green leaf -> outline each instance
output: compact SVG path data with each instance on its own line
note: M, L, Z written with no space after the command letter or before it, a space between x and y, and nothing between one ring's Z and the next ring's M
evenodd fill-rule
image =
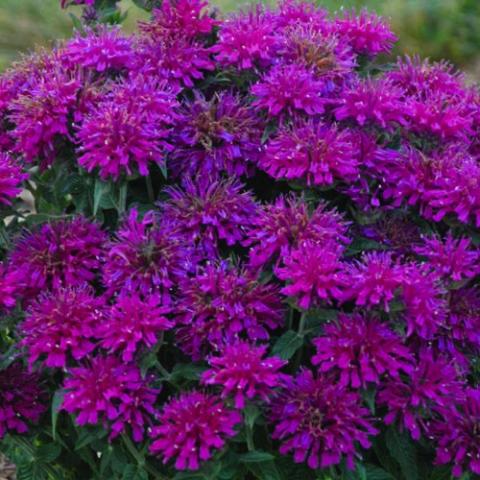
M250 472L259 480L282 480L279 472L274 462L272 461L266 461L268 462L249 463L245 463L245 465Z
M59 444L50 443L52 444L41 445L36 451L35 455L38 461L48 464L54 462L60 455L62 450Z
M257 406L250 404L245 407L244 411L244 415L245 423L246 424L248 428L253 429L254 426L257 419L261 414L260 410Z
M105 182L99 179L96 179L94 189L93 215L96 215L100 207L106 209L116 207L112 201L112 187L111 183Z
M412 443L405 433L401 435L395 428L389 428L386 433L386 445L391 455L398 463L406 480L419 480L419 477L417 465L417 457L414 445Z
M239 457L240 461L244 463L252 463L267 462L274 459L274 455L264 451L256 450L257 451L253 451L240 455Z
M429 480L449 480L452 478L451 473L451 467L447 466L442 466L444 467L439 467L434 469L429 477Z
M56 440L56 429L58 418L60 412L60 408L63 402L65 392L62 390L57 390L53 396L51 410L51 414L52 436L53 440Z
M202 366L191 364L176 364L171 373L171 380L175 382L181 379L192 380L199 380L200 376L207 368Z
M289 330L278 339L272 349L272 354L280 357L281 359L286 360L290 359L295 353L303 344L303 337L299 336L294 330Z
M392 475L383 469L377 466L373 465L368 465L368 463L365 467L366 475L367 480L397 480Z

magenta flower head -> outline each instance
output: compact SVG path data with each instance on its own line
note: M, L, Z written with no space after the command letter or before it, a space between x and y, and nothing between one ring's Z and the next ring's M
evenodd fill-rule
M343 290L346 284L346 278L343 266L340 260L340 248L334 244L321 245L307 240L294 249L283 259L284 265L275 269L276 276L288 283L281 291L284 295L297 297L299 307L306 310L311 306L323 302L330 304L334 300L341 300L344 295Z
M122 35L118 27L107 27L103 26L95 28L97 30L88 30L83 34L77 34L73 39L66 43L62 52L62 58L66 64L72 67L79 66L101 73L110 71L119 72L132 68L135 63L135 58L132 43L130 39Z
M177 331L177 337L181 348L195 360L200 359L207 349L221 350L224 345L234 342L240 338L246 338L252 342L269 340L269 331L282 326L284 313L278 289L271 284L261 284L256 275L249 270L235 268L225 261L199 268L195 276L184 280L180 285L177 306L178 312L177 319L180 326Z
M22 182L28 178L28 174L23 173L21 165L14 160L9 154L2 152L0 154L0 204L11 205L12 199L20 195Z
M38 374L25 371L20 363L14 363L5 369L0 371L0 440L9 432L14 432L21 434L28 432L28 423L34 423L38 421L47 408L43 402L47 400L44 392L40 386L40 379Z
M346 236L348 225L337 211L328 208L326 203L320 203L313 213L309 213L307 202L302 199L291 196L287 197L280 196L274 203L268 204L258 211L244 244L251 247L249 253L251 266L258 268L275 259L277 264L280 262L280 255L286 255L304 241L312 241L319 244L327 244L332 241L341 244L348 244L350 239Z
M292 125L282 127L277 134L267 143L264 155L260 158L259 166L275 179L284 179L291 180L304 179L308 185L318 185L323 186L330 185L337 181L349 182L355 179L359 174L356 150L350 134L346 131L342 131L334 126L308 120L306 121L298 121Z
M436 422L432 427L434 437L437 439L436 464L442 465L450 463L454 464L452 472L455 477L461 477L464 470L469 471L475 474L480 474L480 442L478 434L478 424L480 416L480 389L476 388L467 388L465 394L465 399L460 402L457 410L448 413L445 417L443 421Z
M348 12L342 17L336 19L334 28L341 38L345 38L356 53L374 57L380 53L389 53L397 39L396 35L392 32L385 20L373 13L370 13L363 9L358 16L354 11Z
M336 119L340 121L350 119L354 120L361 126L372 124L390 130L396 125L407 125L407 117L408 110L403 99L403 90L387 79L383 78L378 78L354 82L349 86L340 94L339 105L334 111Z
M215 94L210 100L205 99L200 93L196 93L194 101L185 105L181 111L181 116L176 126L174 140L176 147L170 155L174 174L203 175L214 176L221 172L238 176L251 173L261 153L261 139L263 131L263 126L257 115L252 114L252 109L237 96L227 92Z
M173 111L177 104L174 92L166 83L138 75L117 85L111 93L87 114L77 134L80 145L78 163L90 172L98 168L102 179L112 178L116 180L123 174L129 175L137 171L144 176L148 175L150 162L163 165L165 153L171 148L165 140L175 116Z
M131 362L136 354L142 347L151 348L157 343L160 332L170 329L174 325L166 316L169 312L168 308L160 306L160 295L150 295L143 299L136 293L130 294L120 294L116 299L114 304L106 313L106 317L97 328L97 334L100 340L100 346L112 353L117 353L125 363Z
M39 157L41 164L41 168L45 168L52 164L56 156L58 140L73 141L69 126L71 122L70 118L78 102L78 95L81 86L79 80L57 66L53 66L47 74L42 72L39 78L15 99L10 105L11 110L10 119L15 126L12 135L16 142L16 150L24 156L27 162L32 162ZM59 61L56 57L52 57L51 62Z
M346 300L354 299L356 305L361 306L372 306L381 305L385 311L389 312L389 302L394 299L395 295L402 285L405 279L405 268L392 258L391 252L368 252L363 255L361 261L356 261L348 266L347 271L347 275L349 278L349 288L346 290L344 298Z
M255 218L257 207L251 194L247 191L242 191L243 185L234 178L214 181L211 177L204 177L200 176L194 179L188 177L182 181L184 188L172 187L168 188L169 200L163 204L163 217L176 226L180 235L184 236L187 242L197 245L209 258L215 258L218 252L219 242L224 242L227 246L232 246L241 242L246 237L246 231Z
M148 387L146 380L142 378L140 371L137 367L123 362L113 356L106 357L96 356L90 360L88 364L70 370L64 384L65 395L63 400L62 409L76 416L76 423L81 426L101 424L110 430L110 440L127 431L130 426L134 440L138 442L142 441L145 429L155 415L154 404L159 391Z
M210 33L217 22L209 16L209 9L208 2L203 0L163 0L159 8L154 9L153 14L153 18L148 22L141 22L139 26L142 33L146 34L154 40L158 40L171 37L176 38L183 37L192 38Z
M52 292L41 294L29 307L26 318L20 325L19 330L22 337L21 345L27 349L29 364L33 365L39 359L48 367L65 368L70 357L78 361L87 356L94 350L98 327L105 321L103 300L95 296L92 289L86 286L74 287L58 288Z
M17 269L9 270L8 266L0 262L0 312L6 309L11 309L15 306L21 289L20 282L22 275Z
M422 434L428 432L428 423L434 414L445 412L452 408L456 401L462 400L463 394L463 387L453 363L440 356L435 356L431 350L424 349L419 352L419 358L413 370L405 377L395 377L388 380L378 395L378 403L387 407L388 412L384 419L385 423L389 426L398 420L401 428L406 428L410 433L413 439L418 440Z
M323 336L316 338L313 342L317 350L316 354L312 357L312 363L318 366L319 372L332 372L339 375L339 384L343 386L350 386L354 388L366 388L369 383L379 384L381 379L385 376L397 378L401 372L411 373L413 369L413 357L409 350L403 343L400 337L380 321L357 314L350 316L341 313L336 322L325 326Z
M218 385L222 387L222 398L234 397L235 408L244 409L246 399L253 400L258 397L264 402L269 403L273 389L279 386L284 375L278 372L287 362L275 357L264 358L267 350L267 346L255 346L247 342L241 341L230 345L226 345L218 356L210 356L208 360L210 367L202 376L202 383L206 385Z
M295 463L306 462L311 469L325 468L338 464L345 458L348 468L354 469L354 458L359 456L357 444L364 448L370 448L369 436L379 433L373 426L368 410L361 405L361 397L355 392L350 391L345 387L333 382L331 377L325 376L314 377L310 370L302 370L297 376L286 381L285 388L272 404L271 419L276 424L272 437L281 441L280 454L293 453Z
M271 65L274 61L279 48L279 39L275 27L272 14L260 5L255 5L247 11L231 16L221 23L218 41L211 49L220 65L228 67L232 66L242 70L256 68L265 68Z
M458 281L475 277L480 271L480 254L477 249L471 248L471 241L467 238L454 239L450 232L443 241L437 237L427 238L423 238L424 244L415 248L415 252L427 259L429 264L442 276L449 277L454 281Z
M327 29L331 26L327 17L329 13L324 9L316 7L314 3L301 0L282 0L278 2L278 10L275 12L274 21L278 30L284 31L291 27L295 27L299 25L311 26L312 29L321 31Z
M95 224L82 217L77 217L72 220L61 220L45 224L35 231L24 235L17 241L10 258L10 269L21 272L21 278L20 282L25 296L31 298L43 290L48 290L60 287L74 287L93 281L101 264L103 255L103 248L106 237L105 233Z
M312 71L301 65L296 64L276 65L255 84L251 87L251 93L258 98L253 103L254 106L267 110L270 117L283 117L287 115L293 116L299 113L304 113L312 116L324 113L326 100L322 95L325 93L325 84L323 81L316 79Z
M212 458L212 450L221 449L225 444L226 439L236 435L234 428L241 420L241 416L238 412L226 408L219 397L195 391L183 393L177 398L171 399L164 407L158 418L159 425L153 428L151 434L153 441L150 448L152 453L160 456L164 464L175 458L175 469L180 470L196 470L200 468L200 463Z
M431 339L433 335L437 332L440 326L444 324L446 313L445 291L440 281L438 274L430 269L427 265L421 265L411 264L406 270L403 286L403 300L405 304L405 318L407 326L407 336L415 334L424 339Z
M136 209L132 209L117 232L116 238L107 245L107 253L103 271L103 282L111 296L121 291L128 292L138 292L144 295L155 293L160 293L162 303L171 303L171 290L179 279L184 277L191 266L191 249L179 235L171 224L160 221L159 216L153 211L147 212L144 217L140 219Z

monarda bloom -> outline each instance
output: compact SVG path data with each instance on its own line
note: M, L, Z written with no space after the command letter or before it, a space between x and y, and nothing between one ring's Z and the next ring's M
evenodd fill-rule
M305 180L308 185L328 186L337 181L348 182L354 180L359 174L356 150L349 132L340 130L334 126L308 120L306 121L299 121L290 126L283 126L274 137L270 139L260 160L259 166L275 179L300 180Z
M282 280L286 281L287 285L281 291L284 295L297 297L299 307L305 310L321 302L329 304L334 300L341 300L344 294L343 290L345 286L346 278L340 258L339 246L332 244L322 245L307 240L289 253L283 260L284 265L275 269L276 276Z
M23 155L28 163L39 159L42 168L47 167L52 164L56 156L58 143L62 141L73 141L70 130L71 116L78 103L78 96L81 86L79 80L67 73L58 66L53 71L45 72L27 89L10 104L11 113L9 118L15 126L12 135L16 142L15 150Z
M177 38L182 37L192 38L209 34L217 22L209 16L209 9L207 1L199 0L163 0L159 8L153 9L153 18L148 22L141 22L139 26L141 32L154 40L171 37Z
M226 262L211 264L199 270L196 275L180 283L177 307L177 320L179 325L177 337L180 348L196 360L202 358L202 354L209 349L221 350L224 345L234 342L240 338L246 338L252 342L269 340L269 332L283 325L283 310L278 289L273 285L260 283L256 275L248 270L235 268Z
M267 204L257 212L244 244L251 247L249 252L250 264L255 268L263 266L274 259L278 265L282 255L288 255L291 250L307 240L323 245L332 242L343 244L350 243L346 235L348 230L348 224L336 210L329 209L326 203L320 203L313 212L309 212L308 204L301 198L280 196L274 203Z
M325 90L324 82L315 78L313 72L302 66L297 64L275 66L258 81L251 89L251 93L258 98L253 103L254 106L267 110L270 117L284 117L287 115L294 116L295 114L302 113L313 116L324 113L324 108L326 101L322 96Z
M405 268L396 261L393 261L391 252L368 252L363 255L361 261L355 261L347 267L347 275L349 279L348 286L343 299L347 300L354 299L356 306L374 306L379 305L383 307L385 311L389 312L389 302L395 298L395 295L403 284L405 275Z
M51 292L42 294L30 305L27 311L26 318L19 326L19 332L22 338L21 343L28 353L28 359L31 366L39 359L48 367L57 368L63 368L67 366L68 360L72 358L77 361L89 355L95 349L97 330L105 320L103 313L104 303L102 299L95 296L93 290L87 286L58 288Z
M169 133L174 114L167 114L177 106L174 91L164 82L144 78L140 75L120 84L86 116L76 135L80 145L78 149L79 157L77 162L89 172L98 169L101 179L112 178L116 180L122 175L130 175L136 171L144 176L148 176L150 163L163 165L166 151L171 148L165 140Z
M448 413L445 417L443 421L436 422L432 427L433 435L437 440L437 446L435 463L441 465L452 463L454 464L452 472L455 477L461 477L464 470L469 471L475 474L480 474L480 439L478 434L480 413L480 389L476 388L467 388L465 394L465 399L460 402L456 410Z
M7 432L15 432L21 434L28 432L28 423L33 422L37 422L46 410L46 406L42 402L47 399L39 384L40 382L39 374L26 372L19 363L14 363L5 369L0 371L0 441Z
M445 291L436 272L431 270L427 265L421 265L411 264L405 271L404 281L402 287L402 296L405 306L405 318L407 329L407 336L415 334L424 339L431 339L433 336L444 323L446 314L446 304L444 296Z
M23 173L21 165L14 160L9 154L2 152L0 154L0 204L11 205L12 199L20 195L22 182L28 178L28 174Z
M384 376L398 378L401 372L411 373L413 369L413 357L409 350L403 343L400 337L379 320L356 314L351 316L340 314L336 322L326 325L323 332L322 336L312 340L317 350L312 359L312 363L318 366L319 373L330 372L338 375L340 385L355 388L366 388L369 383L379 384Z
M358 125L363 126L371 124L390 130L397 125L406 125L406 119L407 109L404 102L402 89L386 79L380 78L378 79L370 79L354 82L340 93L340 98L336 101L340 104L334 111L336 119L340 121L349 120L355 120Z
M136 353L142 349L155 347L160 333L171 328L174 324L165 315L169 313L169 309L160 305L160 295L150 295L143 299L136 293L131 294L121 294L115 299L115 303L107 310L105 318L97 327L97 334L100 340L99 345L111 353L118 354L125 363L132 361Z
M477 249L472 248L470 239L466 238L455 238L449 233L443 241L437 237L425 238L423 240L424 244L415 248L415 252L428 260L428 264L436 270L440 275L451 278L454 282L475 277L480 271L480 254Z
M116 238L106 246L107 253L102 272L103 282L111 295L121 292L138 292L144 295L159 293L162 299L162 303L171 303L171 290L176 284L178 280L186 275L187 270L191 268L191 249L179 235L171 224L160 221L159 216L153 211L147 212L144 217L140 219L136 209L132 209L119 228L116 234Z
M225 444L226 439L236 435L235 426L241 422L242 418L238 412L226 408L218 396L193 391L188 393L182 393L178 398L174 398L164 405L158 419L159 425L152 429L151 436L153 440L150 449L152 453L161 457L164 464L175 458L175 469L180 470L198 470L201 463L210 459L212 455L212 450L221 449Z
M61 220L44 224L34 232L23 235L17 242L11 254L10 261L10 268L21 273L20 284L25 296L30 298L43 290L49 290L60 287L75 287L94 280L101 264L103 255L103 248L106 236L97 224L93 223L82 217L77 217L71 220Z
M175 148L170 155L173 173L177 175L185 174L214 176L222 171L230 175L240 176L252 172L252 168L256 165L262 149L261 140L263 129L261 122L248 106L241 101L240 97L226 92L216 94L208 100L198 93L193 101L184 105L173 136Z
M135 441L139 442L143 439L146 426L150 424L151 418L155 416L154 404L159 391L148 387L146 380L142 378L140 371L137 367L123 362L113 356L106 357L98 356L93 358L85 365L69 370L68 375L64 383L65 394L62 409L75 416L77 425L96 425L100 423L110 431L110 440L123 433L130 427Z
M170 198L162 205L164 218L176 226L179 234L185 237L186 241L199 247L209 258L215 258L218 252L219 242L224 242L227 246L232 246L241 242L246 237L246 231L255 217L257 208L252 195L247 191L242 191L243 185L234 178L214 181L211 177L204 177L200 176L195 179L187 178L182 182L184 188L171 187L166 190Z
M370 13L363 9L358 15L354 11L348 12L342 17L336 19L334 29L339 36L347 41L356 53L374 57L380 53L389 53L397 39L396 35L392 32L385 20L373 13Z
M287 362L275 357L264 358L267 350L267 346L256 346L246 342L238 342L233 344L225 346L218 356L212 356L207 360L211 368L202 375L202 383L206 385L219 385L222 389L222 398L234 397L235 408L243 409L246 401L258 398L268 403L273 389L279 386L283 375L278 372Z
M7 265L0 263L0 312L5 309L10 309L15 307L17 300L20 287L21 272L17 270L9 270Z
M314 3L301 0L282 0L278 2L278 8L275 13L273 20L278 30L284 31L291 27L296 27L299 25L311 26L313 30L317 31L318 30L322 31L330 27L330 21L328 18L328 13L325 9L316 7Z
M368 437L378 433L372 424L368 409L362 406L362 401L359 395L336 383L329 376L319 376L315 378L310 370L302 370L297 377L288 379L281 394L273 401L271 419L276 425L272 437L281 441L280 454L293 453L294 463L306 462L311 469L325 468L339 464L344 457L349 470L354 468L355 457L360 457L357 445L368 449L371 445Z
M427 426L433 414L440 413L450 410L455 403L462 398L463 392L462 382L458 378L457 372L452 363L440 356L435 356L431 350L424 349L419 352L419 358L413 370L406 377L398 377L389 379L379 393L377 398L378 404L387 407L388 412L384 419L385 423L389 425L399 421L401 428L406 428L410 433L413 439L418 440L427 430Z
M119 28L103 27L99 27L96 31L90 30L82 34L78 34L64 46L61 54L64 61L71 66L78 66L101 73L110 71L119 72L132 68L135 63L135 58L131 40L122 35Z
M221 23L218 41L210 50L215 53L216 60L223 66L232 66L241 70L267 67L273 63L279 47L279 40L271 14L258 4L248 11L231 16Z

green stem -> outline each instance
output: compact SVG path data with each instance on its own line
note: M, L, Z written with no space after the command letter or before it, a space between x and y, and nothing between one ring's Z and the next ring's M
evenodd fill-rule
M247 424L245 424L246 439L247 443L247 448L249 452L254 451L255 449L253 437L253 431L251 427Z
M155 203L155 196L152 181L150 174L146 177L146 183L148 196L150 203Z
M298 331L298 335L301 336L305 335L304 334L306 319L307 312L303 312L301 315L299 323Z

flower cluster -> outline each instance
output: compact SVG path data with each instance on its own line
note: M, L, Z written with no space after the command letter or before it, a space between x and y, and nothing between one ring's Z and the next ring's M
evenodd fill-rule
M34 464L47 441L61 449L51 466L58 478L178 477L176 470L199 470L199 478L274 477L277 470L287 477L318 476L353 478L348 469L385 479L408 475L403 458L377 464L384 444L393 458L392 436L398 433L413 457L423 458L421 478L437 478L436 465L448 465L454 475L480 474L480 372L478 360L480 353L480 94L451 65L407 57L382 65L396 38L385 21L373 13L348 11L333 15L303 0L279 0L277 7L255 6L228 16L219 15L205 0L135 1L152 13L133 35L111 25L123 17L115 0L62 0L61 6L84 6L84 26L71 38L25 58L0 76L0 435L8 443L28 430ZM80 452L75 462L63 450L68 443Z

